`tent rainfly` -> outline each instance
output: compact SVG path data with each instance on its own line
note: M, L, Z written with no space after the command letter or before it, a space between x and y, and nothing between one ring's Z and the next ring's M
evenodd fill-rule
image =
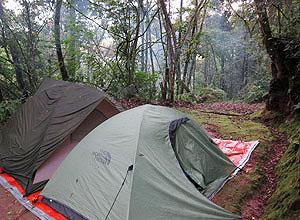
M28 100L10 120L0 135L0 167L7 173L16 179L20 185L24 188L27 195L42 189L59 165L78 142L92 130L108 118L120 112L119 108L115 106L104 92L83 85L60 81L46 79L42 83L35 95Z
M199 125L182 113L170 108L150 105L145 105L118 114L101 124L84 138L68 155L46 185L41 194L45 203L70 219L133 220L209 220L240 219L240 217L227 211L213 203L208 198L236 168L233 164L213 142Z

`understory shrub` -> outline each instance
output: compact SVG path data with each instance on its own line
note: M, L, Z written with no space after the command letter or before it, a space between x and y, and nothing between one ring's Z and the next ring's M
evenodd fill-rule
M210 102L217 102L225 100L227 95L225 91L218 88L216 88L208 86L204 87L205 86L196 86L191 93L185 93L179 96L179 99L182 100L191 102L195 103Z
M242 91L240 95L242 100L246 101L248 103L262 102L264 98L268 92L268 88L265 86L252 84L247 86L246 86L244 90Z

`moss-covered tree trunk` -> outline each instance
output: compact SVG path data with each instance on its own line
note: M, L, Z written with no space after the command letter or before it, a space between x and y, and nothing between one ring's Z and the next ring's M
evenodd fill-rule
M300 58L292 55L295 52L289 49L297 46L290 44L295 44L294 40L292 39L275 38L272 34L271 28L270 28L268 15L266 9L267 8L266 1L255 0L256 11L258 18L263 39L263 43L271 60L272 79L270 83L270 86L268 98L266 104L267 109L269 110L288 114L291 113L293 106L299 102L300 89L299 62Z

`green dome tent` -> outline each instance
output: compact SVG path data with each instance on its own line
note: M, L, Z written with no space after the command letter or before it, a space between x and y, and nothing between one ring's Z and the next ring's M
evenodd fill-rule
M187 118L185 114L166 107L146 105L120 113L101 124L85 137L68 155L49 181L41 193L44 202L70 219L151 220L230 219L239 219L240 217L231 213L216 205L206 197L216 190L235 168L233 164L211 140L209 136L194 122Z

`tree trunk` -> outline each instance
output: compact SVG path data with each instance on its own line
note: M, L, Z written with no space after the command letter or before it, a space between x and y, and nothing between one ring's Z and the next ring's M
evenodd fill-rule
M270 84L269 95L266 105L266 108L269 110L287 113L291 111L291 107L288 107L289 99L288 93L289 89L289 75L288 70L284 62L286 58L284 54L284 46L279 38L273 38L271 29L269 23L268 15L266 9L266 5L265 1L255 0L256 12L258 16L258 21L260 25L261 32L263 39L263 43L271 60L272 79Z
M142 40L141 45L141 57L140 55L141 63L141 71L145 72L145 35L143 35L142 34L141 39L142 37L141 42ZM144 17L145 10L143 4L143 0L142 1L140 7L141 18L142 17ZM141 33L144 33L145 29L145 21L144 19L141 23Z
M198 55L194 52L192 59L192 60L191 64L188 78L187 82L187 86L190 87L191 85L192 79L193 77L193 87L195 82L195 78L196 62L196 55Z
M149 27L146 31L145 36L146 34L146 41L145 56L145 72L148 72L148 57L149 57L148 53L150 48L149 47L150 43L149 45L150 38L149 31ZM146 25L148 26L150 21L149 14L149 12L147 12L146 19ZM148 1L146 3L147 10L149 10Z
M166 100L167 98L167 83L168 75L167 77L168 71L168 56L167 51L164 44L163 39L164 39L163 35L163 31L161 18L161 14L159 13L158 15L160 31L159 32L160 36L159 37L162 41L161 45L162 45L164 57L165 64L164 70L164 74L162 82L160 83L162 98L162 100Z
M154 75L155 73L154 61L153 57L152 40L152 28L151 24L148 25L150 25L147 33L148 35L148 41L150 41L149 50L150 61L151 69L151 74ZM156 86L154 81L152 84L153 91L155 91ZM149 1L147 0L147 4L149 8ZM153 98L151 93L151 99ZM149 12L148 15L146 16L149 16ZM149 22L149 17L148 20Z
M77 67L79 62L78 57L76 53L77 49L77 45L76 43L77 39L76 37L77 33L76 28L76 18L75 1L73 0L69 0L70 7L68 12L67 29L68 40L69 42L66 48L66 57L67 71L69 75L70 78L74 78L76 74Z
M211 84L214 84L215 78L218 74L218 72L217 60L216 56L215 51L212 44L210 44L213 58L215 70L215 74L214 72L211 82Z
M191 74L193 78L192 89L194 89L196 84L196 56L195 54L191 67Z
M246 53L243 58L243 66L241 74L241 83L242 81L240 89L244 88L248 83L248 67L249 65L248 56Z
M183 75L183 82L186 83L187 73L190 62L192 51L196 49L192 47L197 47L197 45L194 45L193 41L194 39L195 34L197 30L198 15L194 20L192 30L191 37L191 41L193 42L189 42L186 58L184 66ZM180 94L184 93L183 92L183 87L181 87L179 93ZM196 1L196 8L198 3ZM187 85L189 85L188 82ZM201 29L200 30L201 32Z
M185 83L186 83L187 74L190 61L190 52L187 52L186 60L185 60L183 72L182 82ZM183 87L181 87L179 93L179 94L183 94Z
M10 31L5 15L4 9L2 3L2 1L0 1L0 19L2 22L2 32L3 44L4 48L8 47L11 55L12 57L12 62L14 66L16 78L19 88L22 93L22 97L21 98L23 102L28 96L29 98L29 93L26 84L23 77L24 77L24 73L21 64L21 59L18 50L15 45L15 43L13 39L12 40L8 42L6 37L5 34ZM5 50L8 51L7 49Z
M181 82L181 62L180 51L177 52L176 62L177 66L176 77L176 96L178 97L179 94L182 94L183 87ZM183 0L180 0L179 17L179 24L180 26L182 25L183 17ZM182 28L180 27L178 33L178 39L177 41L178 43L177 47L182 46ZM178 50L181 50L181 48L179 49L178 47Z
M151 73L154 74L155 72L154 62L153 55L153 51L152 46L151 44L149 50L150 54L150 58L151 68ZM151 28L149 28L149 32L150 38L151 40Z
M28 66L28 75L29 83L31 86L33 90L35 90L37 85L36 68L36 54L35 39L33 31L33 27L31 19L31 14L30 7L29 3L25 0L23 0L23 3L25 7L26 18L26 22L28 30L28 35L27 39L29 51L29 58L28 56L29 63L27 64Z
M221 51L220 64L220 82L219 86L223 91L225 88L225 58L224 53L225 52Z
M11 51L12 57L12 59L15 67L16 79L20 88L21 92L22 90L22 95L21 99L24 100L28 97L29 97L29 92L28 92L26 84L23 78L23 73L22 68L20 64L20 61L19 56L14 50L12 53Z
M141 28L141 24L143 21L141 20L142 16L141 13L140 15L141 10L138 10L138 14L137 12L135 23L137 24L135 28L135 33L133 39L131 37L128 42L130 47L129 50L129 78L130 76L129 84L130 86L133 82L133 81L136 69L136 61L135 63L138 54L137 53L137 48L139 37L140 30ZM138 8L143 8L143 0L139 0L138 3ZM131 42L133 43L130 43Z
M56 3L55 9L54 24L54 34L56 50L58 62L60 70L62 77L63 80L67 81L69 78L69 76L67 70L65 66L64 59L61 46L60 33L60 18L61 12L62 0L57 0Z
M208 71L208 57L205 57L204 64L204 74L203 72L204 76L204 82L206 86L209 85L208 78L209 80Z
M4 101L4 98L1 87L0 89L0 102Z
M170 17L167 11L166 5L164 0L159 0L159 5L162 11L163 16L164 20L165 30L166 28L167 47L169 62L169 73L168 78L169 76L168 98L170 101L174 101L174 87L175 77L177 73L177 67L178 63L176 62L178 59L176 48L177 48L177 44L176 35L170 19Z

